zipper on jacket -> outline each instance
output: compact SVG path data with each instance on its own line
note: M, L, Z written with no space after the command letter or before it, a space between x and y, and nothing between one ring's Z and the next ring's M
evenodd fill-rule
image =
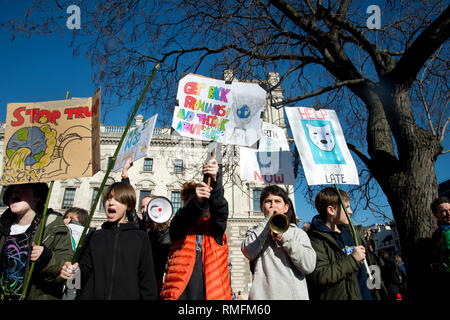
M112 266L111 271L111 278L110 282L109 293L107 297L108 300L112 300L113 288L114 277L115 273L116 263L118 252L118 243L120 231L120 223L118 223L116 227L114 229L115 234L114 237L113 256Z

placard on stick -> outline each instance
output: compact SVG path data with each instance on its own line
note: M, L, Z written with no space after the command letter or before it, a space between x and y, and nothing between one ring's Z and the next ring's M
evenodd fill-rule
M114 166L112 171L116 171L123 168L128 158L131 157L132 162L137 160L146 156L150 145L152 136L156 121L158 115L157 114L152 117L144 122L140 125L135 128L131 129L127 134L120 149Z
M16 184L38 182L45 182L68 179L78 177L90 177L100 170L100 105L101 91L99 88L92 97L52 101L27 103L8 103L7 108L3 157L2 184Z
M359 185L358 171L345 141L344 135L337 116L335 110L324 109L316 110L312 108L296 107L285 107L285 109L304 170L308 185L335 184L346 184Z

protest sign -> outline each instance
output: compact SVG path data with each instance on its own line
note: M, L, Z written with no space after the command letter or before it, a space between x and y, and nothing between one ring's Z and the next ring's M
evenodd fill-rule
M324 109L316 110L312 108L296 107L285 107L285 109L295 142L301 159L308 185L333 184L349 184L358 185L359 181L358 172L355 164L346 145L345 138L337 116L335 110Z
M289 145L286 138L286 135L283 129L273 124L267 122L263 122L261 133L261 137L259 141L258 151L268 151L272 152L285 151L289 151Z
M146 156L150 145L152 136L158 114L154 115L154 116L135 128L129 130L118 153L116 161L112 171L116 171L122 168L126 162L129 156L132 162L137 160Z
M254 182L258 182L264 184L272 184L295 185L295 178L293 172L292 159L290 151L269 152L265 151L256 151L253 149L240 146L240 173L241 179Z
M260 137L260 131L262 123L261 115L264 110L266 92L257 84L236 82L228 84L224 81L192 74L188 74L179 81L177 96L178 104L174 109L172 127L182 136L203 140L220 142L226 144L249 146L255 143Z
M55 180L61 180L78 177L90 177L100 170L100 100L101 92L99 88L92 97L42 102L26 103L8 103L7 107L3 159L2 185L38 182L47 182Z

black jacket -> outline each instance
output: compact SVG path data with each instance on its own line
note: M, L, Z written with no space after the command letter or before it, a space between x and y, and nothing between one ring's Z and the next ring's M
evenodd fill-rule
M105 222L101 229L93 232L83 253L80 263L82 286L79 299L118 300L158 299L155 275L150 241L146 233L139 230L136 224L130 223L121 224Z

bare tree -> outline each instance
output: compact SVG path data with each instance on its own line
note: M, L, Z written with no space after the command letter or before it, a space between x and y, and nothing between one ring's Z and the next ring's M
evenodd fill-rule
M263 79L269 70L279 72L281 81L273 87L266 84L265 89L270 91L282 85L287 98L283 101L273 103L273 108L306 101L318 107L336 108L344 125L350 148L366 167L364 174L380 186L392 210L399 231L403 251L412 285L420 276L419 264L421 240L430 237L436 223L429 209L438 189L434 166L438 156L446 152L441 145L448 128L448 39L450 31L450 8L440 1L387 1L382 9L381 24L377 30L367 29L366 22L369 16L358 1L342 0L331 1L243 0L122 1L113 0L100 3L80 1L82 22L80 30L74 31L73 45L76 53L85 52L96 68L94 81L101 83L106 92L125 98L138 94L154 64L161 63L160 81L148 98L147 105L166 113L170 120L176 85L182 72L191 72L219 78L224 69L233 69L237 78ZM60 30L68 15L63 11L72 1L34 1L30 9L40 9L48 14L44 22L36 23L30 10L24 19L5 23L14 32L52 32Z

